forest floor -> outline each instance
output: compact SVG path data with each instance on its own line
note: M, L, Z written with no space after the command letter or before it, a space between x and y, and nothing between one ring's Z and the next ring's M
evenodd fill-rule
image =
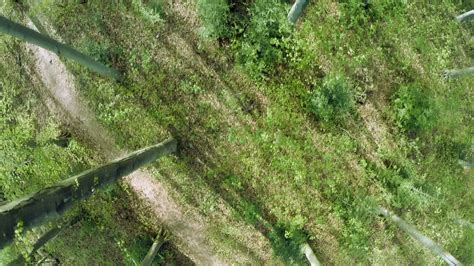
M468 78L446 81L440 74L443 70L473 65L474 48L473 27L452 21L462 6L446 3L426 5L422 3L376 2L367 10L355 1L319 1L310 4L296 27L288 27L285 16L290 5L271 0L233 1L224 21L215 20L214 5L199 5L208 1L179 0L170 2L157 0L110 5L103 2L48 4L40 5L30 12L44 15L51 36L124 73L124 83L104 78L69 60L60 61L56 56L29 46L35 58L30 76L45 93L44 101L67 128L73 131L72 139L105 158L80 165L79 170L161 141L173 135L183 144L177 154L163 157L136 176L126 178L123 186L126 193L116 194L106 191L94 194L105 200L84 200L90 227L81 226L75 236L79 244L67 242L68 235L51 242L46 249L64 257L83 257L69 263L95 264L87 257L95 251L81 246L101 246L114 252L94 252L101 257L95 261L126 262L136 234L115 234L126 230L113 226L118 220L108 214L126 209L140 220L127 224L126 229L150 223L157 229L161 222L172 234L171 242L198 264L224 263L273 265L306 263L298 247L307 242L323 264L336 265L371 264L442 264L440 260L389 221L373 212L375 205L392 211L467 264L472 262L473 233L455 223L456 219L473 220L472 173L465 174L459 166L458 160L472 160L472 80ZM201 33L215 25L224 29L224 35L217 39L209 39ZM51 153L35 164L49 166L51 154L59 154L50 144ZM5 42L10 45L9 61L16 62L15 43ZM28 176L42 177L24 170L21 181L30 184ZM57 178L78 170L64 167ZM20 76L14 68L9 76L13 81ZM8 175L15 177L19 171L13 166ZM36 190L55 182L37 184ZM18 196L10 191L9 199Z
M47 91L47 97L51 100L46 103L53 113L57 114L63 124L72 126L71 130L78 132L87 139L109 160L114 159L127 153L116 148L115 142L106 129L99 124L83 99L79 95L76 90L73 76L68 71L57 55L40 47L28 44L28 49L35 58L35 70ZM148 219L157 218L165 228L171 232L173 237L178 239L180 249L196 263L202 265L220 265L225 264L212 250L206 240L206 228L198 214L188 212L184 214L178 205L171 197L160 182L145 170L137 170L125 178L126 182L144 204L153 213ZM31 22L30 27L36 29Z

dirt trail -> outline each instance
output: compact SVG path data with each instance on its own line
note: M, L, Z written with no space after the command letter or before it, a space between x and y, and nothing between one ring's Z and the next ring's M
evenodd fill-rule
M75 130L83 133L103 154L108 159L116 158L124 153L116 148L115 142L107 130L98 123L94 115L76 91L74 79L56 54L33 45L26 44L35 61L34 70L46 89L45 93L56 106L54 112L61 111L61 119L66 119L65 123L71 125ZM217 257L211 246L206 239L207 231L206 226L201 222L203 219L196 213L183 213L161 184L148 171L138 170L124 179L137 195L140 200L152 211L149 215L158 220L166 227L177 241L178 248L198 265L222 265L226 263ZM30 21L28 26L36 30L36 28Z

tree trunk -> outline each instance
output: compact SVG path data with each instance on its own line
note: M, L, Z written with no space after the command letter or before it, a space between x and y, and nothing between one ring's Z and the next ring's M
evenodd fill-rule
M455 78L461 76L467 75L471 75L474 74L474 67L467 67L469 68L460 69L446 70L444 74L446 78Z
M378 210L379 213L392 221L401 229L407 233L416 240L418 241L425 247L443 259L447 264L452 265L463 265L459 261L446 251L439 245L429 238L422 234L411 225L407 223L395 214L391 214L388 210L382 207L379 207Z
M117 181L117 179L127 175L144 165L155 160L160 157L176 151L177 147L177 142L173 139L169 139L161 143L134 152L122 158L96 168L88 170L75 176L71 177L59 182L54 186L46 188L28 196L5 204L0 206L0 249L13 239L17 225L22 229L25 230L42 223L52 218L58 217L77 202L88 197L97 189Z
M308 243L306 243L301 246L301 249L303 253L304 253L307 259L311 266L319 266L320 264L320 263Z
M471 230L474 230L474 224L466 220L462 219L457 219L456 221L458 224Z
M288 14L288 20L291 24L295 24L298 19L301 15L304 9L307 5L309 2L309 0L296 0L294 4Z
M456 17L456 19L460 22L469 20L474 19L474 10L471 10Z
M161 229L160 231L155 239L155 240L144 259L141 264L141 266L150 266L152 263L162 245L168 241L167 237L167 233L164 233Z
M81 53L67 45L60 43L49 37L41 34L20 24L14 22L0 15L0 32L2 32L30 43L34 44L57 54L73 60L82 65L102 75L121 81L123 78L121 74L116 70L110 68L96 61L90 57Z

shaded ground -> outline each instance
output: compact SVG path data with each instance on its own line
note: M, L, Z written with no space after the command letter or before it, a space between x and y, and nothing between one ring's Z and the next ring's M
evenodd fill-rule
M83 132L88 139L98 146L108 160L124 154L117 149L112 138L108 135L106 130L98 124L94 117L76 91L73 78L59 58L53 53L32 45L27 45L36 60L35 69L42 82L53 100L65 114L68 119L64 122L72 126L77 130ZM223 263L214 253L205 240L205 226L195 217L188 212L185 216L160 183L143 170L139 170L125 178L130 187L135 191L140 199L152 210L155 217L161 221L164 225L180 242L180 249L194 261L199 264L211 265Z
M432 263L437 260L383 220L368 214L366 206L371 200L393 207L402 214L442 242L455 243L462 232L449 224L442 213L434 215L430 210L437 207L437 203L426 200L424 189L429 192L434 180L424 183L425 172L411 171L423 158L415 160L407 151L399 150L397 145L406 145L406 140L398 134L385 114L390 95L403 81L399 59L391 55L403 54L394 47L387 51L366 48L373 46L358 41L339 19L339 15L326 14L327 3L318 3L313 9L318 20L306 19L306 30L310 29L308 61L324 72L307 70L298 77L276 78L268 83L250 81L225 53L216 50L214 45L201 42L195 31L199 26L192 1L173 1L166 9L165 23L153 23L135 15L134 10L105 4L69 5L56 9L50 18L67 41L127 73L127 84L117 84L100 78L71 63L65 62L76 77L76 81L101 125L107 128L120 146L132 149L156 142L174 132L185 144L177 158L165 158L150 171L186 212L200 212L208 227L208 237L222 256L233 262L246 260L235 255L235 249L256 261L269 261L271 252L264 237L270 238L271 228L281 227L284 234L297 230L304 231L311 237L309 242L323 262L336 264L367 263L383 263L396 258L408 263ZM302 106L301 91L314 89L314 83L339 66L361 74L364 88L371 86L371 90L345 126L328 126L318 122ZM364 48L368 50L368 64L356 61L344 53ZM424 65L415 60L413 68L422 73L437 72L418 69ZM334 1L329 3L330 11L342 12ZM398 36L386 37L387 42L396 41ZM408 180L403 188L399 180ZM411 58L411 52L401 49ZM333 34L334 30L346 34ZM434 222L439 227L430 227Z

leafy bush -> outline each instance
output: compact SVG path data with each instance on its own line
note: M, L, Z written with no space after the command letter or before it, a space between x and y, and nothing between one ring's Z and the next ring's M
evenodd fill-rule
M269 238L273 249L275 253L283 258L288 265L305 265L306 263L304 259L304 256L301 251L301 245L307 241L307 236L304 232L299 232L291 237L287 237L285 234L286 231L284 227L276 226L269 234Z
M323 80L323 84L309 95L308 106L309 111L315 115L319 119L326 122L335 121L340 121L348 116L348 115L354 107L354 101L350 86L346 79L341 76L328 76Z
M291 29L286 18L287 9L285 5L279 1L275 0L256 0L250 10L250 14L251 18L248 27L244 33L241 42L236 43L237 49L237 58L240 64L254 77L259 77L272 72L274 66L284 63L288 48L291 47Z
M394 119L397 126L403 131L410 135L417 134L430 129L433 128L435 119L435 110L429 96L418 84L411 84L406 86L402 86L397 92L394 97L393 104Z
M229 14L229 6L226 0L198 0L197 3L198 11L203 24L201 29L201 33L204 37L214 39L226 36L227 30L227 21Z

